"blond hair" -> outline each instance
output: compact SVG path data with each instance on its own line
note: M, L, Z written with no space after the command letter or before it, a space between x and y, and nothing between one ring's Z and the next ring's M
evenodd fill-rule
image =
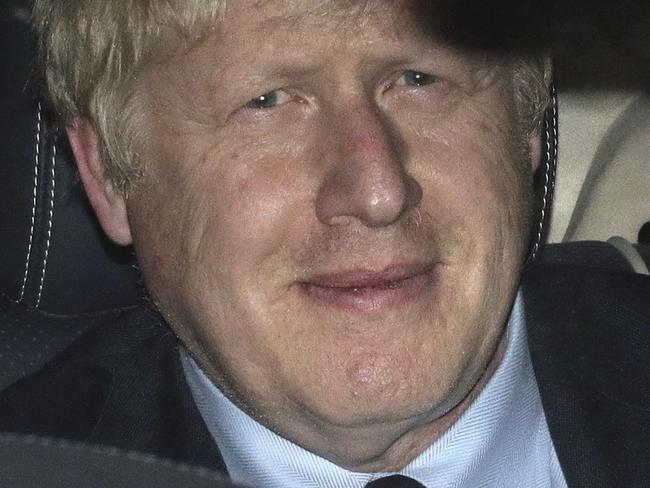
M544 113L550 102L550 95L549 88L552 81L552 68L549 55L539 55L519 56L514 59L513 66L513 86L515 91L514 96L518 112L519 120L528 135L532 135L539 130L543 121Z
M33 12L33 23L39 38L39 71L45 98L63 125L70 124L80 117L92 122L98 134L105 175L119 191L126 192L129 184L141 171L136 152L136 130L133 119L133 99L138 73L161 52L161 46L167 46L173 41L185 46L202 38L215 23L223 8L224 0L35 0Z
M41 83L44 88L44 98L55 113L60 123L65 126L80 118L90 120L98 134L104 174L119 192L126 194L130 185L142 172L142 164L137 155L138 137L134 98L138 74L161 55L168 55L172 44L175 49L183 49L200 40L216 25L223 12L226 0L34 0L33 23L39 38L39 62ZM536 60L524 60L515 67L516 90L515 97L523 123L530 122L533 128L539 126L544 108L548 102L546 72Z

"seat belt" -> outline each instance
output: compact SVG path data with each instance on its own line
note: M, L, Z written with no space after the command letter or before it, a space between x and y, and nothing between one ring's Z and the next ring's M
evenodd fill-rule
M635 273L639 274L650 275L650 271L646 262L635 246L626 239L619 236L614 236L607 240L607 243L615 247L626 260L633 269Z

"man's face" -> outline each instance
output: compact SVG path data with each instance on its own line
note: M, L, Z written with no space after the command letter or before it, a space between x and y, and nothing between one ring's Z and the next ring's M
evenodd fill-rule
M517 122L509 65L451 48L419 31L402 2L363 2L363 7L341 6L319 9L306 7L303 2L241 0L229 3L222 26L207 40L147 72L140 82L146 140L140 152L146 166L145 176L128 201L129 221L140 263L152 295L176 332L214 381L241 407L284 435L309 446L312 439L336 432L422 425L445 414L467 395L493 357L511 306L524 251L531 177L526 138ZM305 424L313 431L305 439Z

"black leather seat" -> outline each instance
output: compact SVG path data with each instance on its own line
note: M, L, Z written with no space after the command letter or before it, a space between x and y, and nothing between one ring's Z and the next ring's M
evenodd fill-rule
M0 17L0 68L0 233L2 252L0 259L0 388L37 369L84 330L102 321L102 316L138 303L141 295L137 272L132 268L132 251L113 245L103 236L78 181L65 138L54 133L49 117L39 103L33 79L34 42L27 23L27 1L5 1Z

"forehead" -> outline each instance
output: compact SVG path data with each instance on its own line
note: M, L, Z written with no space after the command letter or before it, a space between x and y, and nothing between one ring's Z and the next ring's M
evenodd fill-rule
M416 0L240 0L227 3L222 29L231 33L235 30L242 31L297 32L307 29L336 31L340 36L352 29L357 34L377 32L388 35L406 30L412 35L433 33L435 29L425 33L415 22L415 13L423 2Z
M478 50L467 50L448 39L445 33L445 13L436 0L238 0L226 3L221 19L212 35L202 45L211 51L212 57L223 67L250 59L264 60L265 64L283 58L285 63L305 56L325 58L331 55L346 56L345 52L357 55L389 57L403 51L404 45L409 45L412 51L436 51L445 55L446 61L458 60L481 65L494 56Z

